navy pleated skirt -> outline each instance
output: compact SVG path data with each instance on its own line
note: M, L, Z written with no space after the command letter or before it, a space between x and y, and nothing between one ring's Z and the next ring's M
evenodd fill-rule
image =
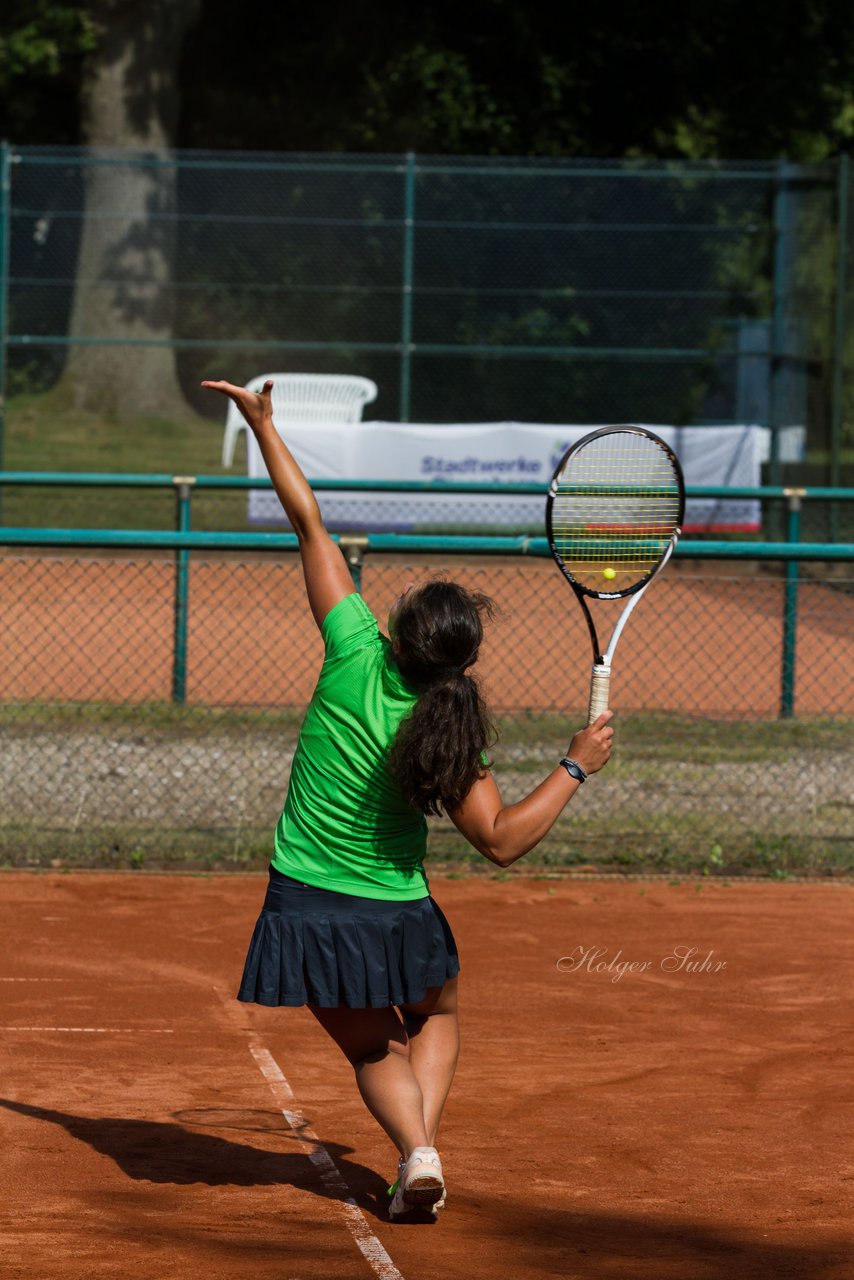
M299 1006L311 1003L323 1007L375 1008L421 1002L430 987L439 987L460 971L457 948L447 919L431 896L409 902L360 897L309 886L270 867L266 898L253 933L237 999L267 1006Z

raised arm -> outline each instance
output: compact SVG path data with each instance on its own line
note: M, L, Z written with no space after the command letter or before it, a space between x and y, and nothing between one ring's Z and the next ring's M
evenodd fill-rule
M275 428L272 415L272 380L268 380L259 394L222 380L202 382L202 386L225 395L235 403L255 436L275 490L290 523L298 538L309 604L318 627L335 604L354 591L352 579L340 550L325 530L317 501L301 469Z
M543 839L582 783L572 777L559 763L543 782L519 802L504 807L496 782L489 772L476 782L460 806L448 815L465 837L484 857L502 867L507 867L530 851ZM606 764L611 754L613 731L608 724L613 712L605 711L591 726L574 734L567 755L579 763L587 774L599 771Z

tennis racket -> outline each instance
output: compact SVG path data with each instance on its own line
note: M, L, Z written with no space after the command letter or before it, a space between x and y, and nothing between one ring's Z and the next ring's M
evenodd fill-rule
M546 526L551 552L581 604L592 642L594 661L592 670L588 716L589 725L608 707L612 658L626 620L655 576L664 568L680 535L684 512L684 481L678 460L667 444L652 432L635 426L609 426L590 433L566 450L553 476L546 503ZM602 653L587 599L608 600L627 599L606 650Z

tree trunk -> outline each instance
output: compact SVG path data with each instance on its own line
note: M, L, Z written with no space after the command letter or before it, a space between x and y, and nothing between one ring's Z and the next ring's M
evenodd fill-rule
M173 265L175 238L176 170L170 153L178 112L178 67L183 36L199 11L201 0L103 0L92 8L100 26L97 50L91 55L86 83L85 136L93 155L85 171L85 206L70 327L71 349L65 376L78 406L123 418L183 416L187 409L177 381L174 348L164 345L173 335ZM96 339L111 339L110 345L100 345Z

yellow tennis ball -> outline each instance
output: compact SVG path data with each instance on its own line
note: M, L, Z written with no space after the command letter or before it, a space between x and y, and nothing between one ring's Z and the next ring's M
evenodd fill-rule
M616 571L611 567L607 567L602 570L604 578L611 580L616 576Z

